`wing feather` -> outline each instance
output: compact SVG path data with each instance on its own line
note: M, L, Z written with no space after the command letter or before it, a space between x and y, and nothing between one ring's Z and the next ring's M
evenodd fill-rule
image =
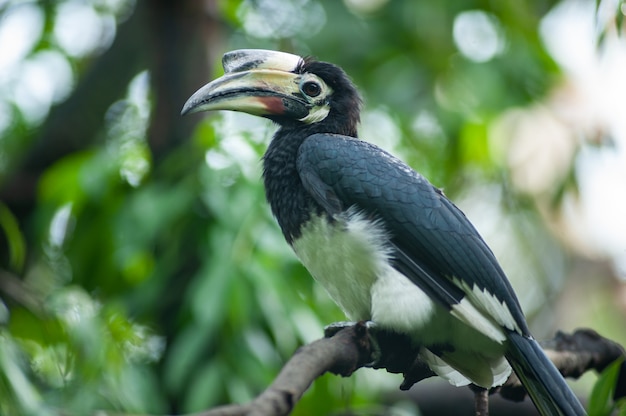
M528 335L528 330L518 301L505 275L492 252L464 214L436 188L422 176L398 159L372 144L350 137L328 134L316 134L307 138L300 147L297 166L304 187L331 216L353 206L370 216L381 220L391 237L394 267L441 305L461 315L462 320L471 321L477 312L490 322ZM463 316L464 311L471 311L472 316Z

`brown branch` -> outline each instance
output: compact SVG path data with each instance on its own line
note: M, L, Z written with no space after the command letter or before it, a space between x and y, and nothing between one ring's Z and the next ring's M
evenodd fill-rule
M43 316L43 302L40 296L26 283L16 275L4 269L0 269L0 300L4 297L20 304L25 307L33 313L39 316Z
M230 405L195 414L192 416L224 416L247 415L285 415L289 414L302 395L316 378L327 372L349 377L355 371L366 364L371 356L371 347L366 325L358 324L339 331L331 338L323 338L300 348L287 363L272 384L260 395L250 403L243 405Z
M399 388L407 391L413 384L435 374L417 358L417 350L406 336L379 330L372 330L362 322L351 326L333 327L326 333L329 337L314 342L299 349L283 368L279 375L269 388L248 404L224 406L192 415L195 416L272 415L288 415L302 395L315 379L327 371L344 376L348 376L361 367L375 361L375 368L383 368L392 373L402 373L405 379ZM626 354L621 346L589 329L580 329L571 334L558 332L554 339L542 343L549 357L565 377L577 378L589 370L601 371L608 365ZM503 386L492 390L491 393L500 393L502 397L515 401L523 400L527 394L514 373ZM486 391L474 387L476 408L476 415L488 415L488 401ZM616 397L622 397L625 390L626 371L623 366L616 392Z
M559 331L553 339L544 341L540 343L547 355L564 377L576 379L588 371L593 370L601 372L610 364L621 357L626 357L626 352L622 346L608 339L600 336L595 330L585 328L576 330L571 335ZM525 398L526 392L516 375L512 374L504 385L498 389L502 397L514 401L520 401ZM626 368L623 364L614 395L615 399L626 396Z
M219 8L215 0L151 0L146 2L149 6L149 26L151 60L150 65L152 86L154 91L154 105L148 135L148 140L156 166L176 148L187 141L198 122L203 116L182 117L178 116L186 99L196 90L208 81L206 73L210 73L210 63L219 62L217 52L220 48L224 26L220 19Z
M474 389L475 401L475 416L488 416L489 412L489 390L482 388L478 387Z

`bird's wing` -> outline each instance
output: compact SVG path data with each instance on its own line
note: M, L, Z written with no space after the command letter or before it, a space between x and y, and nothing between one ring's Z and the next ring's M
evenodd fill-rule
M432 298L460 319L476 327L476 319L487 319L491 322L526 335L528 331L519 303L505 275L492 252L463 213L436 188L423 177L398 159L372 144L350 137L327 134L316 134L307 138L300 147L297 163L298 171L305 188L329 214L334 215L352 206L381 221L387 231L394 249L392 265ZM499 337L482 329L478 323L478 330L493 338Z

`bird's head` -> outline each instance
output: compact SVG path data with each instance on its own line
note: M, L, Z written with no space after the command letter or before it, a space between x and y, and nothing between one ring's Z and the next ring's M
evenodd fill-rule
M356 89L343 70L332 64L281 52L262 50L236 50L225 54L222 61L225 72L223 76L203 86L188 99L183 108L182 114L213 110L227 110L238 111L268 118L285 127L312 126L315 131L356 136L356 128L359 118L361 100Z

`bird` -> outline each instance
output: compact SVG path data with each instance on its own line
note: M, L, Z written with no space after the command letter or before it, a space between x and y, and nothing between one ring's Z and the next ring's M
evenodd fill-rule
M419 348L419 357L437 374L456 386L472 384L488 389L503 384L513 369L542 415L585 415L585 409L530 332L516 294L492 251L462 211L423 176L392 154L359 138L357 132L362 104L358 90L344 70L334 64L285 52L257 49L240 49L223 54L224 75L201 87L184 104L181 114L219 110L239 111L271 120L278 125L263 157L263 179L267 201L284 237L306 269L325 289L350 320L371 322L378 327L408 336Z

